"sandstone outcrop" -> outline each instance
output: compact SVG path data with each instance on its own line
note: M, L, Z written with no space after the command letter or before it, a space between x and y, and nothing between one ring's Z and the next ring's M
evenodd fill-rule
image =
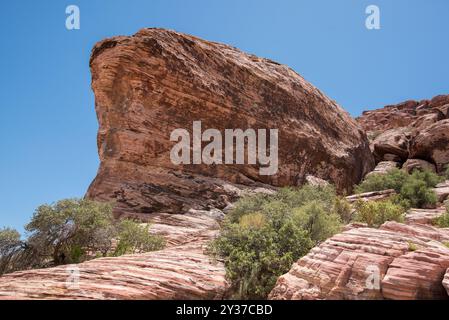
M312 250L305 256L295 263L289 272L279 278L276 285L270 294L270 299L402 299L449 299L448 295L443 285L443 279L449 264L449 248L443 244L449 240L449 230L425 225L409 225L392 222L387 222L378 229L362 227L356 227L334 236Z
M406 214L405 221L410 224L432 224L434 220L445 214L446 210L443 206L439 208L433 209L418 209L414 208L409 210Z
M396 105L389 105L379 109L365 111L357 120L366 132L383 132L391 129L411 126L414 123L421 117L430 114L441 114L444 118L449 118L449 95L440 95L428 100L423 100L419 101L411 100L400 103Z
M349 196L346 197L346 200L351 203L353 203L359 200L366 201L378 201L387 199L396 194L396 191L393 189L388 189L386 190L369 192L357 194Z
M202 211L193 210L185 214L172 214L160 213L149 216L143 214L140 218L150 224L152 233L163 236L166 241L166 248L160 251L116 257L101 258L78 264L45 269L38 269L13 273L0 277L0 299L152 299L222 299L226 297L229 286L225 278L225 269L223 263L214 260L204 252L206 244L219 233L219 222L223 215L220 210Z
M449 119L439 121L427 127L423 130L415 137L410 149L411 157L416 158L427 159L435 164L439 172L443 171L449 162Z
M433 164L427 161L420 159L408 159L403 165L402 167L407 173L411 173L415 170L428 170L434 172L436 172L436 166Z
M357 120L366 131L371 142L370 147L377 162L386 161L395 161L404 164L404 168L408 171L415 169L426 169L435 170L439 173L443 172L449 163L449 95L440 95L430 100L414 101L409 101L375 110L364 112Z
M204 242L196 241L190 244L181 245L150 253L130 255L111 258L102 258L74 265L61 266L53 268L17 272L0 277L0 299L99 299L103 300L112 299L223 299L228 286L225 277L224 266L220 263L213 263L208 256L203 254Z
M351 189L374 165L365 134L358 124L338 105L288 67L269 60L250 55L229 46L162 29L145 29L130 37L115 37L99 42L93 49L90 64L99 125L98 144L101 163L97 176L90 187L87 196L99 200L116 200L117 214L162 212L183 213L192 208L198 210L214 208L222 209L236 198L224 186L231 185L256 187L301 185L309 174L333 183L342 191ZM259 176L259 165L210 165L192 164L174 165L170 160L170 151L175 143L169 140L173 129L186 129L192 135L192 121L201 121L203 130L213 128L222 132L226 129L279 129L279 171L273 176Z
M449 268L446 272L443 282L443 286L444 286L449 296Z
M399 162L391 161L382 161L378 163L374 169L374 170L367 174L366 177L373 174L386 174L393 169L401 167Z

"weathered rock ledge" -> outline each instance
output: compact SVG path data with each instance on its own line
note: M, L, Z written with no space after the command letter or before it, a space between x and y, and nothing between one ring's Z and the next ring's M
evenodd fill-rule
M315 248L307 255L294 264L290 271L279 278L275 287L270 294L270 299L296 299L300 300L317 299L449 299L448 295L443 284L443 279L449 264L449 249L443 242L449 241L449 230L425 225L409 225L392 222L387 222L379 229L368 228L364 227L354 228L334 236Z

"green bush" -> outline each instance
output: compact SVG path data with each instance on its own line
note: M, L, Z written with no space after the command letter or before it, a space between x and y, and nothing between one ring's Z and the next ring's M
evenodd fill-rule
M354 211L351 205L346 199L341 197L337 197L335 200L334 205L334 212L339 215L340 219L344 224L348 224L352 221L353 217L353 213Z
M404 171L396 168L391 170L386 174L372 174L367 177L361 184L355 187L355 193L361 193L391 189L393 189L397 192L400 192L402 186L408 177L408 174Z
M163 238L150 235L149 225L142 225L130 220L123 220L119 222L118 229L118 243L113 255L118 256L125 254L134 253L146 252L158 250L162 249L164 247L164 243Z
M42 205L36 209L30 223L25 226L28 237L25 241L19 241L20 236L9 229L2 230L0 240L3 244L8 243L5 239L9 239L10 243L16 244L12 254L5 254L0 252L0 259L7 262L7 266L2 268L6 272L25 269L45 267L71 263L77 263L100 256L108 256L136 252L155 250L164 246L161 238L150 234L147 227L143 227L136 222L128 220L118 221L112 217L112 205L108 203L101 203L85 199L65 199L51 205ZM5 244L0 247L7 248Z
M435 193L424 180L411 176L404 184L401 189L400 194L403 199L407 199L412 207L421 208L428 205L434 205L438 201L437 197Z
M386 174L374 174L369 176L359 185L355 187L356 192L359 193L392 189L399 193L400 197L395 199L395 202L407 203L408 206L418 207L422 207L430 205L434 205L437 201L436 193L432 190L443 178L430 171L422 171L416 170L410 175L405 172L405 171L397 169L393 169Z
M20 234L16 230L9 228L2 228L0 231L0 275L9 272L13 271L12 264L13 266L13 261L17 258L17 254L23 249L23 243L20 238Z
M293 263L308 252L313 246L340 231L341 227L340 217L335 210L336 193L333 187L313 187L307 185L300 189L284 188L274 195L259 195L243 198L237 202L235 209L229 213L223 225L220 236L209 245L208 252L225 261L226 274L231 283L235 298L244 299L265 299L272 289L278 277L288 271Z
M356 209L356 221L366 223L370 227L378 227L387 221L391 221L404 222L405 210L402 206L395 204L390 200L384 201L366 201L360 200L355 203Z
M435 224L440 227L443 228L449 228L449 202L447 202L446 205L446 213L441 216L435 220Z
M449 165L447 165L445 170L443 174L443 176L444 178L449 180Z
M339 215L333 212L328 212L324 205L321 202L314 200L298 208L293 211L293 218L296 224L306 231L314 243L316 244L325 240L341 230L340 219Z

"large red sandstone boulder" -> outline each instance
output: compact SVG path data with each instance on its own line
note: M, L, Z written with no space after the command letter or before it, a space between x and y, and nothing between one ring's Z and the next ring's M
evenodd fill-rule
M430 100L414 101L408 101L395 105L387 106L381 109L366 111L357 120L366 131L371 143L370 147L377 162L384 161L393 161L404 163L405 170L409 171L415 168L435 170L441 172L449 163L448 139L449 131L449 95L439 95Z
M391 129L384 132L374 139L372 143L373 149L373 153L377 161L386 160L383 155L395 155L404 162L409 156L409 148L411 136L410 131L406 128L394 128L396 129Z
M449 162L449 118L435 123L420 132L415 138L410 149L411 156L415 158L428 159L436 164L438 171L443 171Z
M255 187L298 185L304 183L308 174L334 183L340 191L350 190L374 165L365 134L348 113L291 69L270 60L256 57L229 46L162 29L145 29L130 37L115 37L99 42L93 49L90 63L99 125L98 144L101 163L98 174L89 189L88 197L99 200L117 200L117 213L185 212L191 209L222 208L235 199L229 190L240 185ZM263 176L259 174L259 165L174 165L170 160L170 151L174 144L170 139L171 132L178 128L186 129L192 134L192 121L201 121L203 131L213 127L223 133L225 129L279 129L279 170L275 175Z
M279 278L276 285L270 294L269 299L426 299L449 299L448 295L443 285L443 279L449 264L449 248L443 244L449 240L449 229L440 229L425 225L407 225L394 222L387 222L379 229L368 228L364 227L354 228L332 237L319 246L312 249L309 254L305 256L295 263L289 272Z
M426 170L434 172L436 172L436 168L435 165L427 161L420 159L408 159L403 165L402 167L407 173L411 173L415 170Z

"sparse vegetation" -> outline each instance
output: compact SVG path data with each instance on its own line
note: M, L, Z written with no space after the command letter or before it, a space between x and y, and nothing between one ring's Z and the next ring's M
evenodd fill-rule
M442 228L449 228L449 202L447 202L446 205L446 213L445 213L434 221L434 224Z
M355 220L361 222L366 223L370 227L378 227L387 221L392 221L403 222L405 214L406 209L400 205L394 203L390 200L382 201L365 201L359 200L355 205L357 213L356 214Z
M355 193L361 193L391 189L393 189L399 193L404 183L408 177L408 175L405 171L398 169L392 169L386 174L374 174L370 175L359 185L355 186Z
M389 189L394 189L400 196L394 200L397 202L402 202L402 206L407 202L409 206L421 208L427 206L432 206L438 201L435 192L431 189L437 185L443 178L430 171L423 171L415 170L412 174L408 174L404 171L397 169L392 169L388 174L375 174L368 177L359 185L355 187L356 192L359 193L384 190Z
M412 251L416 251L418 249L416 244L415 244L412 242L408 242L408 250L414 252Z
M449 180L449 165L447 165L443 175L444 178Z
M341 223L340 214L347 217L346 207L342 202L336 205L337 197L333 187L314 187L307 185L300 189L284 188L274 195L259 195L243 198L237 203L235 208L227 217L223 225L221 235L209 245L209 253L224 260L227 272L227 278L231 281L235 298L246 299L264 299L272 289L278 277L289 270L293 263L308 252L312 247L341 230Z
M65 199L51 205L43 205L37 208L30 223L25 226L28 236L25 241L21 240L18 232L11 229L1 229L0 234L0 274L19 270L82 262L98 256L115 256L127 253L156 250L163 247L163 242L161 238L150 234L147 226L143 226L136 222L129 220L118 221L113 218L111 204L82 199Z

